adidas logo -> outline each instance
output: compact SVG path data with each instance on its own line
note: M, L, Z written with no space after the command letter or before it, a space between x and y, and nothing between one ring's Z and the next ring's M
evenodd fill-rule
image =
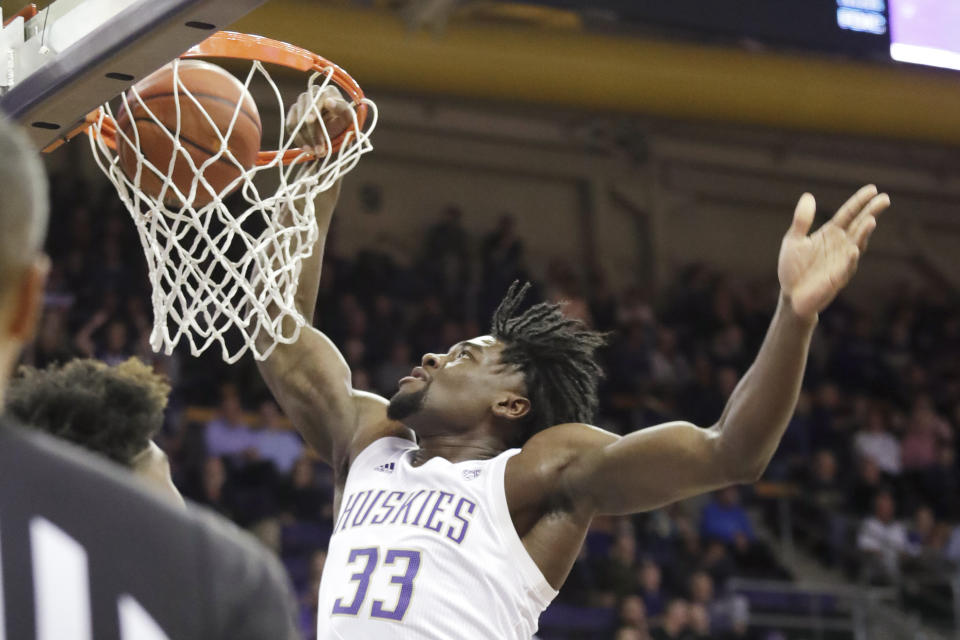
M395 462L390 462L388 463L382 464L375 467L374 466L374 470L377 471L387 473L393 473L395 466Z
M470 469L466 470L463 470L462 474L465 480L472 480L477 478L481 473L481 469Z

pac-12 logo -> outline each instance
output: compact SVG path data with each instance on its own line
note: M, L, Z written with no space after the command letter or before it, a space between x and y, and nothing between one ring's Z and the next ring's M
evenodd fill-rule
M477 478L481 473L481 469L470 469L466 470L463 470L462 474L465 480L472 480Z

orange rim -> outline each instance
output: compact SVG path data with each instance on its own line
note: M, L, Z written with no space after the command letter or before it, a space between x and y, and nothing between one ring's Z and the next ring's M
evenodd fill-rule
M265 37L221 30L182 54L180 59L205 58L227 58L249 60L258 60L265 63L289 67L300 71L328 73L332 68L331 80L350 96L356 106L358 129L363 130L368 113L368 106L363 102L364 93L355 80L338 65L306 49ZM286 164L311 161L317 157L306 148L290 148L282 154L281 163ZM105 116L101 125L102 136L109 147L116 151L116 123L112 117ZM255 166L261 166L274 162L280 151L259 151ZM86 123L71 135L87 130L99 119L99 108L86 116ZM332 152L338 151L350 130L348 129L332 140Z
M12 15L3 22L3 27L7 26L19 17L23 17L26 22L38 14L38 10L36 4L30 3L14 14Z

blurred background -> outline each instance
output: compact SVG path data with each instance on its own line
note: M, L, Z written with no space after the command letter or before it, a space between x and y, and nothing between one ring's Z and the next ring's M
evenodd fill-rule
M622 434L675 418L710 426L758 347L777 300L776 255L799 194L814 192L822 222L860 185L873 181L893 199L854 282L821 318L799 407L779 452L761 482L633 517L598 519L565 586L541 620L541 638L726 638L779 639L960 638L960 438L960 70L960 4L946 0L710 0L497 2L481 0L272 0L233 27L307 47L347 68L381 108L374 149L346 179L327 249L315 323L339 345L352 368L355 386L388 395L422 354L486 332L490 314L512 280L532 279L538 300L568 300L567 313L614 335L602 357L607 373L597 425ZM303 631L315 635L316 596L331 524L331 473L301 443L277 408L250 359L224 366L218 354L157 356L146 344L152 320L143 253L127 212L96 168L83 140L49 155L54 210L49 246L53 267L41 329L24 362L40 366L82 355L116 363L136 354L169 376L175 388L162 437L181 491L244 525L281 556L300 595ZM278 70L273 76L288 97L302 90L303 78ZM267 100L260 105L265 123L279 115Z

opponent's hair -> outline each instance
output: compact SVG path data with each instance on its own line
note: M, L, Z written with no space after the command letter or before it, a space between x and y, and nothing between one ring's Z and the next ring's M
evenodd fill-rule
M25 424L73 442L129 467L133 458L147 447L151 439L161 427L170 387L163 378L138 359L131 358L113 367L92 359L75 359L63 365L51 365L44 369L21 367L19 376L11 382L7 397L9 413Z
M530 287L530 282L520 286L516 280L510 287L494 313L491 325L491 335L505 344L500 357L501 363L515 367L523 373L531 406L514 444L521 443L538 431L557 424L572 422L592 422L598 405L597 386L604 373L594 357L595 351L606 343L606 334L590 330L581 321L565 317L560 304L538 303L518 316L517 312Z
M3 190L3 196L0 200L0 301L19 284L15 279L36 257L46 234L48 211L47 180L37 152L18 128L0 115L0 184Z

